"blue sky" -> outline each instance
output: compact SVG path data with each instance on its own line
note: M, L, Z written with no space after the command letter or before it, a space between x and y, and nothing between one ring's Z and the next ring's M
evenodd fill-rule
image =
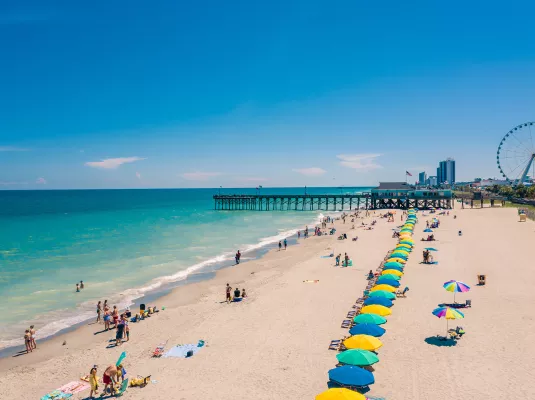
M73 188L299 186L373 185L381 180L405 180L404 171L433 173L439 160L451 157L457 160L457 180L498 176L495 153L502 136L515 125L535 119L535 25L528 16L535 12L533 2L437 2L281 1L179 2L170 0L117 2L27 1L0 2L0 189Z

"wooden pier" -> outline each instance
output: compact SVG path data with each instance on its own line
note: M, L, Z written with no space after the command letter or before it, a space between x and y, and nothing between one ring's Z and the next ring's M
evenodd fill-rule
M316 210L331 211L344 211L362 209L367 210L390 209L403 209L416 208L423 209L436 208L451 209L454 205L452 198L436 197L422 198L418 196L378 196L368 193L359 194L297 195L214 195L214 210L231 211L312 211Z

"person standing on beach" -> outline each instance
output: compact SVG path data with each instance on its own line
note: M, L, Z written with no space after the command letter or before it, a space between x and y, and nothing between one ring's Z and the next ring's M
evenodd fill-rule
M287 240L285 237L284 242L284 248L286 251L287 247Z
M90 371L89 377L89 381L90 387L91 388L89 398L93 400L93 394L98 395L98 379L96 375L97 373L97 368L95 365Z
M299 240L301 235L300 231L297 232L298 236L298 240Z
M336 263L336 266L339 266L340 264L340 260L341 254L338 254L335 259Z
M226 288L226 301L229 305L231 301L231 295L232 287L230 287L229 283L227 283Z
M80 281L80 288L83 289L84 289L85 286L84 285L83 281Z
M33 324L32 326L31 324L29 331L30 331L31 341L31 345L33 349L36 349L36 343L35 339L36 331Z
M347 253L345 253L345 267L348 267L349 265L349 257Z
M28 353L33 351L32 345L31 342L31 335L29 329L25 330L24 341L25 341L26 351Z
M112 315L114 326L114 328L117 328L117 324L119 319L119 315L118 313L117 306L114 305L113 308Z
M238 251L235 255L235 263L238 264L240 263L239 254L239 249Z
M125 331L125 326L122 318L116 322L116 346L118 346L123 343L122 342Z
M281 241L279 241L278 246L279 247L279 251L281 251L282 245Z
M98 301L97 308L97 316L96 323L99 323L101 319L101 314L102 310L101 301Z

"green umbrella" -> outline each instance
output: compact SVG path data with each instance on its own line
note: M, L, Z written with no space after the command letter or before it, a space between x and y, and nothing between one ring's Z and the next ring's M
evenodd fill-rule
M379 291L374 291L369 293L368 297L376 297L383 298L387 299L392 300L396 299L396 295L393 293L387 291L381 290L377 290Z
M339 353L336 357L340 363L351 365L360 366L368 366L380 362L376 354L372 352L366 350L358 349L351 349Z
M368 314L361 314L354 317L353 321L358 324L363 323L367 323L380 325L386 323L387 321L385 318L379 315L370 313Z
M403 265L400 263L395 261L391 261L384 264L385 269L388 269L388 267L394 267L403 268Z
M396 275L392 274L383 274L385 275L381 275L380 278L387 279L392 279L398 281L400 280L400 277Z

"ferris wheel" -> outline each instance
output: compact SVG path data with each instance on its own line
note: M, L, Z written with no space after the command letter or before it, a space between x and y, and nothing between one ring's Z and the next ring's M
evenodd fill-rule
M503 177L512 184L516 185L525 182L526 175L531 175L531 179L535 177L535 122L528 122L519 125L510 130L502 139L498 147L497 156L497 165Z

